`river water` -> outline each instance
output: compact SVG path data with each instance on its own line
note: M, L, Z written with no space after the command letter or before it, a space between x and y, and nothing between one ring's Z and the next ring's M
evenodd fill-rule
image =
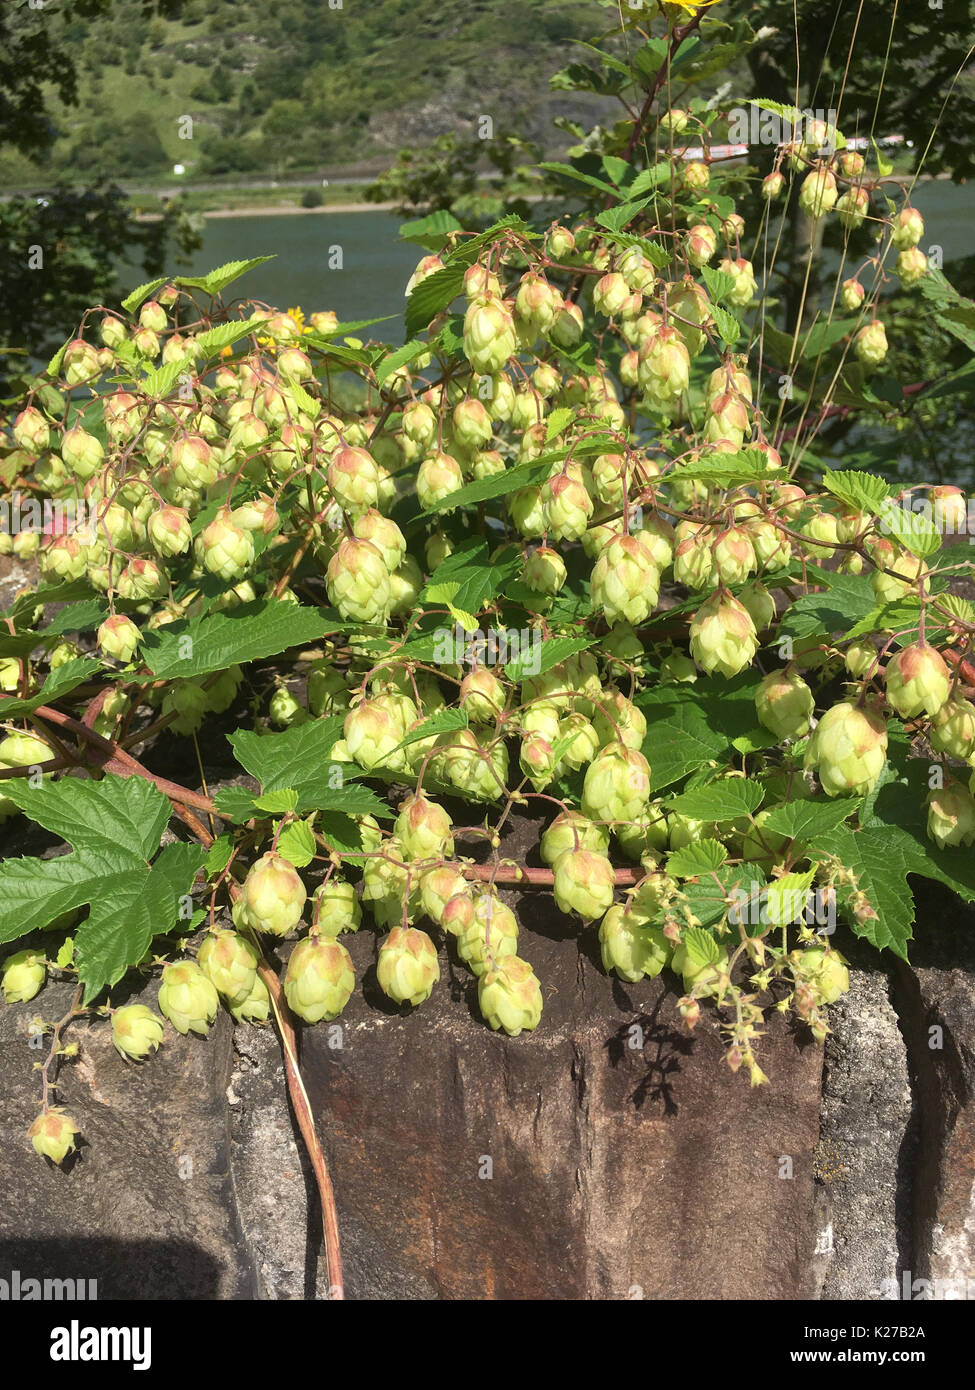
M299 304L307 315L317 310L335 310L341 322L396 314L396 318L372 331L395 344L403 340L404 287L418 260L425 254L422 248L399 239L397 216L370 208L363 212L233 217L206 220L203 246L183 273L202 274L230 260L273 254L276 258L237 281L233 292L257 298L283 309ZM972 254L975 217L975 181L961 185L935 180L917 185L912 200L925 217L924 247L941 246L944 261Z

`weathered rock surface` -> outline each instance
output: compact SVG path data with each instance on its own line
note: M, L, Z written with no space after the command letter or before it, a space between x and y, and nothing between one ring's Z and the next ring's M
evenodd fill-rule
M973 1217L974 960L963 956L972 911L926 893L911 966L878 970L875 956L844 940L855 967L851 996L833 1010L834 1033L824 1054L773 1014L760 1059L773 1084L756 1090L727 1070L709 1011L690 1038L681 1027L670 977L629 986L604 976L595 959L595 931L582 932L529 894L508 896L524 925L522 947L545 985L546 1010L537 1033L510 1040L487 1031L477 1015L473 980L445 947L440 985L422 1010L398 1010L377 989L371 931L348 939L362 985L338 1026L302 1029L302 1067L329 1159L338 1202L349 1298L853 1298L891 1297L902 1279L975 1280ZM82 1126L86 1143L66 1172L35 1158L24 1136L41 1090L26 1032L31 1017L60 1017L71 998L67 985L50 984L31 1004L0 1007L5 1103L0 1129L0 1276L97 1279L99 1298L325 1298L318 1203L284 1092L278 1043L271 1030L233 1029L224 1015L207 1040L167 1033L166 1046L145 1066L126 1065L115 1052L105 1023L73 1029L81 1057L62 1068L60 1097Z
M74 990L54 983L29 1003L0 1008L0 1054L5 1083L0 1180L4 1196L0 1226L0 1278L18 1269L22 1277L96 1280L98 1299L200 1299L252 1297L257 1291L239 1228L230 1170L225 1092L232 1062L232 1025L223 1015L207 1040L167 1032L167 1043L146 1067L127 1063L116 1053L106 1024L79 1024L64 1039L80 1043L79 1058L62 1066L59 1100L81 1127L84 1142L62 1169L36 1156L24 1134L39 1108L40 1076L31 1068L48 1050L31 1047L28 1028L35 1015L54 1021L67 1011ZM136 999L154 1006L155 987Z

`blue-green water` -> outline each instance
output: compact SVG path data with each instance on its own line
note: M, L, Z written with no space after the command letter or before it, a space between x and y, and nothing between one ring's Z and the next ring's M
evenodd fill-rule
M193 258L191 267L180 267L181 273L200 275L229 261L274 254L275 259L241 277L225 294L258 298L281 309L299 305L307 316L315 311L334 310L342 322L391 315L398 317L371 331L391 342L403 341L404 288L424 250L398 238L399 220L388 213L371 210L360 213L260 216L211 219L206 222L203 247ZM342 268L329 268L339 259Z

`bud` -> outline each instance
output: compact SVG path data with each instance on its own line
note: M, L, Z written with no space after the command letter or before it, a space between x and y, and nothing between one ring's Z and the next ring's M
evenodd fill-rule
M869 195L866 190L861 187L849 188L840 196L835 205L835 209L840 221L844 227L850 230L855 230L861 226L869 210Z
M645 811L650 795L650 766L641 752L627 748L619 742L613 742L602 749L587 770L584 783L582 802L583 813L592 820L601 822L632 821Z
M407 733L408 727L418 718L418 711L412 701L405 697L379 696L374 698L363 700L350 711L344 722L344 736L353 759L368 772L381 764L394 771L406 770L406 751L399 748Z
M206 1034L216 1015L219 1003L217 991L198 965L190 961L181 961L164 966L158 994L158 1005L163 1014L182 1035L191 1030L202 1035Z
M79 337L68 344L63 357L63 368L65 382L69 386L76 386L90 381L100 373L100 367L96 349Z
M709 167L701 161L690 161L684 166L683 177L684 183L687 189L697 191L708 188L710 180Z
M690 625L690 649L692 657L707 674L718 672L727 677L733 676L750 664L759 646L754 625L745 607L725 591L718 590L695 614Z
M754 581L739 592L738 599L748 613L757 632L762 632L771 625L776 615L776 604L768 590L759 581Z
M74 476L83 482L89 480L101 467L104 461L104 448L98 439L87 433L80 425L76 425L63 434L60 445L61 457Z
M429 869L420 876L420 897L423 910L434 922L446 926L445 915L446 908L453 898L469 898L471 890L467 881L459 870L447 864ZM451 915L451 921L456 924L456 919L463 913L463 909L458 906Z
M106 619L98 629L97 638L98 645L105 654L126 664L133 659L141 639L141 634L137 626L126 615L116 614Z
M841 305L847 312L854 312L862 305L865 295L865 289L861 282L855 278L851 277L842 282L840 297Z
M71 1151L75 1151L74 1137L79 1131L74 1121L59 1108L55 1107L44 1111L38 1115L27 1131L27 1136L31 1139L34 1150L40 1156L46 1156L60 1165Z
M173 443L169 456L169 462L175 482L180 486L199 492L215 483L218 475L218 464L207 440L198 434L187 434Z
M812 219L818 219L833 209L837 201L838 195L836 180L832 173L825 169L817 169L807 175L800 188L798 203L801 211Z
M888 343L883 322L876 320L858 330L854 342L855 353L859 360L868 366L875 367L885 360L888 350Z
M659 130L665 134L680 135L686 130L689 120L689 113L682 109L675 108L661 113L658 123Z
M544 595L554 595L560 592L565 582L567 575L565 564L559 552L548 546L539 546L529 554L525 561L524 574L525 582L538 593Z
M472 899L470 913L465 909L455 909L450 918L456 914L460 928L456 933L458 957L479 977L490 969L496 969L504 959L514 955L517 948L518 925L513 913L491 892L482 892Z
M397 1003L407 1003L415 1007L429 997L441 975L436 946L425 932L412 928L395 927L380 948L377 965L377 980L383 992Z
M163 1040L164 1030L162 1020L146 1005L132 1004L115 1010L112 1014L113 1043L121 1057L140 1061L157 1049Z
M156 510L149 518L147 524L148 537L157 554L166 558L186 553L192 543L193 537L188 515L183 509L167 505Z
M614 905L606 912L599 929L599 939L603 968L608 973L615 970L619 977L629 982L635 982L644 977L652 978L658 975L670 958L671 950L670 945L660 928L642 925L620 905Z
M743 308L750 304L757 294L757 285L754 274L752 263L746 259L740 257L735 259L725 258L719 264L719 270L731 275L735 283L726 296L727 302L735 307Z
M329 599L343 617L352 621L384 625L392 598L389 572L384 565L379 550L371 542L345 537L330 560L326 574L326 583Z
M793 952L790 957L800 979L807 981L812 987L815 1005L826 1005L834 1003L841 995L849 990L850 981L847 962L838 950L812 946L803 950Z
M504 689L497 677L490 671L482 667L470 672L461 683L459 695L460 708L465 712L472 723L487 724L495 724L504 711L506 701Z
M27 1002L37 994L46 981L46 965L45 956L42 951L27 949L12 954L5 959L2 965L2 987L6 1003Z
M267 1022L270 1009L270 997L266 986L262 978L258 974L250 994L239 1004L229 1006L232 1017L239 1023L248 1022L258 1025Z
M899 254L896 263L895 270L905 288L915 285L927 274L929 268L927 257L920 248L915 247L906 249Z
M549 333L551 340L560 347L570 349L579 343L584 329L584 316L579 306L569 301L564 301L561 305Z
M604 855L581 849L565 851L555 863L553 888L556 905L564 913L578 912L585 922L603 916L612 904L615 885L615 872L608 858Z
M757 569L758 561L748 533L743 527L731 526L717 535L712 548L712 558L717 569L720 582L726 585L744 583Z
M633 626L643 622L655 608L659 596L660 572L637 537L630 535L616 535L606 544L598 556L592 572L591 593L594 606L602 610L610 627L624 619Z
M438 255L429 255L421 259L407 283L404 293L406 297L410 296L414 289L426 279L437 272L444 269L444 264Z
M479 298L470 303L464 318L463 343L464 353L476 373L484 375L494 375L501 371L517 349L517 341L513 319L500 301L495 299Z
M555 261L562 261L571 256L576 248L575 237L570 229L556 225L549 232L546 241L547 254Z
M692 590L700 590L711 584L714 572L714 561L712 548L711 533L691 523L678 524L676 535L678 541L674 557L674 578L676 582Z
M886 763L887 735L884 720L876 709L868 707L860 708L852 701L843 701L830 708L820 720L808 744L805 760L806 770L814 768L827 795L866 795L874 788Z
M975 802L969 790L959 783L949 781L943 788L931 790L925 802L928 808L927 827L928 836L942 849L948 846L970 846L975 840Z
M783 192L785 185L784 175L778 170L773 170L762 180L761 191L762 197L769 201L777 199Z
M273 851L269 851L254 863L248 871L242 887L242 893L234 907L234 920L238 926L248 926L254 930L284 937L298 925L307 897L305 888L297 872L289 862Z
M903 648L888 663L885 674L885 686L888 703L903 718L912 718L924 712L929 716L936 714L947 701L950 684L950 675L944 660L937 651L926 645L917 644Z
M407 857L413 859L423 859L437 857L451 857L454 852L454 842L451 833L451 818L445 810L429 800L422 792L408 797L401 803L399 814L395 823L394 832L401 843Z
M517 1036L524 1030L533 1030L540 1021L543 1004L540 984L529 963L516 956L510 956L498 962L495 968L486 971L479 980L478 999L481 1015L493 1030L503 1029L510 1036Z
M229 929L209 932L198 950L197 961L204 973L220 994L224 996L230 1005L240 1005L252 992L257 973L258 959L253 947L246 939Z
M711 227L705 223L692 225L687 234L685 245L685 253L689 262L697 268L701 268L713 258L717 248L717 235Z
M565 540L577 540L585 533L593 510L593 503L583 483L564 472L546 481L542 488L542 503L547 522L546 529L553 538Z
M934 714L928 734L929 740L936 751L967 761L975 754L975 707L967 700L957 698L948 701Z
M772 672L761 680L755 695L756 712L761 723L780 739L800 739L809 732L815 704L812 691L803 679L794 671L782 670Z
M299 941L289 957L284 980L284 992L291 1011L307 1023L313 1024L322 1020L331 1021L342 1013L355 987L355 975L351 958L345 947L335 939L313 935Z
M596 284L593 291L593 304L595 309L609 319L618 314L630 291L622 274L615 272L603 276Z
M126 330L124 325L117 317L110 315L105 315L102 320L99 327L99 334L104 345L110 349L116 349L126 337Z
M917 247L924 232L924 223L921 214L915 209L911 207L903 207L894 219L891 231L891 244L895 249L902 251Z
M690 352L678 328L671 326L661 326L642 342L638 355L638 381L650 404L663 408L671 406L689 388Z

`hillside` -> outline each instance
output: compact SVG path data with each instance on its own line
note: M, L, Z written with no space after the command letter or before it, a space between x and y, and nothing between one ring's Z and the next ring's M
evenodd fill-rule
M496 126L552 142L552 117L580 112L580 98L548 91L548 76L576 52L572 41L597 35L613 18L594 0L466 0L462 7L445 6L438 0L279 0L270 7L255 0L186 0L155 14L138 0L115 0L106 16L63 20L79 69L80 106L68 109L53 99L50 112L59 135L51 155L38 165L8 146L0 149L0 184L15 185L43 178L89 179L101 174L126 180L158 177L182 162L189 177L280 176L338 168L380 168L403 144L426 141L449 129L467 133L480 116L492 115ZM192 138L179 138L181 125L192 118Z

